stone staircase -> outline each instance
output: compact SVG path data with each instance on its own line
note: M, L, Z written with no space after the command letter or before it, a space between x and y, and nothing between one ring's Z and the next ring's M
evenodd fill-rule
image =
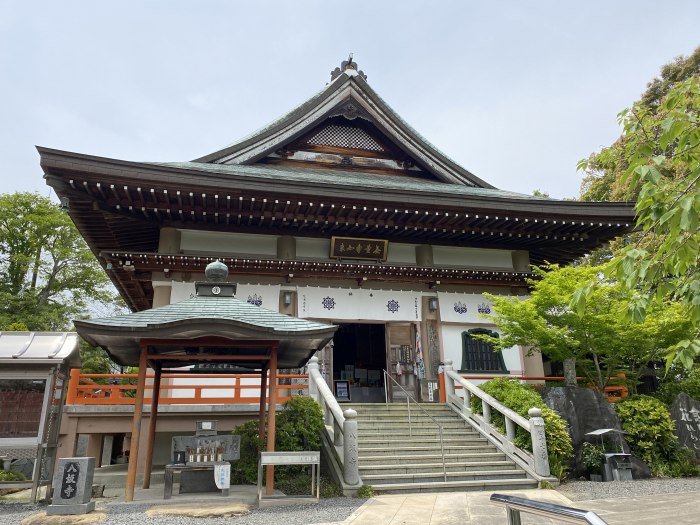
M443 436L446 464L447 482L444 477L438 428L433 421L413 404L411 408L412 436L409 435L407 408L405 404L351 404L357 412L358 430L359 467L362 482L373 487L375 493L404 493L450 491L505 490L536 488L539 484L471 427L447 406L434 404L421 404L424 409L443 426Z

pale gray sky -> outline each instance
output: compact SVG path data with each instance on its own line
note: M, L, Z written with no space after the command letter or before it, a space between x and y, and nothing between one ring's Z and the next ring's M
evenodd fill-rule
M663 64L680 54L689 54L700 42L700 1L552 1L366 1L298 0L294 1L154 0L85 1L63 0L0 0L0 140L3 162L0 172L0 192L35 191L47 194L34 145L128 160L157 161L191 160L230 143L269 122L320 90L329 79L329 73L351 52L373 88L413 127L465 168L499 188L526 193L538 188L558 198L577 196L581 177L575 168L577 161L619 136L616 114L635 100Z

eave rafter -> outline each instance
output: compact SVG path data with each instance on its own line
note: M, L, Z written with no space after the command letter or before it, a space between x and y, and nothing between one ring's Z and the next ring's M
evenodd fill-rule
M569 216L540 213L496 210L493 204L467 205L460 207L440 205L405 205L397 207L395 201L373 202L327 196L312 201L305 195L291 195L287 192L263 191L258 192L222 189L215 192L204 191L200 188L143 186L136 181L105 185L97 181L67 179L73 197L90 200L93 209L149 224L145 237L153 241L153 230L156 225L193 229L206 229L277 234L301 234L322 237L333 235L360 235L407 242L530 250L535 257L534 263L555 259L559 262L568 262L595 248L606 240L630 231L630 222L614 222L606 218L581 220ZM125 228L133 242L134 229L130 226ZM119 246L114 244L108 245L98 242L103 248Z
M101 257L109 263L112 269L133 274L137 280L139 275L150 282L152 272L158 272L167 275L177 272L186 273L201 273L203 268L211 262L218 260L227 265L232 273L239 275L250 275L276 277L287 279L311 278L320 279L348 278L371 281L414 282L433 285L437 282L444 284L485 284L492 286L527 287L526 279L533 278L533 273L449 267L425 267L384 263L373 263L338 261L314 261L267 259L243 257L200 256L194 255L121 252L102 252Z

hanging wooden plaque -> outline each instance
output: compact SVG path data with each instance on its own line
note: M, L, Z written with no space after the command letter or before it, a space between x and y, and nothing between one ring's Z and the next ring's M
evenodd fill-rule
M331 243L330 258L343 259L359 259L381 261L385 261L387 257L388 247L388 240L344 237L340 237L332 236Z

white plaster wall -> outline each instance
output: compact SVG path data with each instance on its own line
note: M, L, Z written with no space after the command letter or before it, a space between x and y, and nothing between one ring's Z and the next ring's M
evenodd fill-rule
M462 360L462 341L461 334L465 331L476 328L484 328L498 332L493 325L485 324L456 325L452 324L442 324L441 329L445 360L452 360L454 369L459 370ZM522 371L521 349L516 346L502 351L505 365L511 375L520 375ZM474 381L478 383L481 381Z
M399 264L408 264L415 265L416 263L415 249L416 245L414 244L403 244L389 243L387 258L387 262Z
M296 254L298 258L325 259L329 259L330 247L330 240L326 239L304 238L296 237Z
M170 390L170 397L190 399L194 397L195 393L195 388L185 388L190 385L195 386L207 385L212 386L230 386L233 380L229 377L214 378L210 377L188 377L176 376L170 380L172 385L178 387ZM251 388L244 388L240 390L240 397L260 397L260 380L258 377L240 378L241 386L250 384ZM235 394L235 388L202 388L201 397L228 397L233 398Z
M204 232L189 230L181 230L181 250L186 253L214 253L221 254L263 256L274 258L277 253L277 236L215 232Z
M433 246L433 261L436 266L442 265L487 268L495 268L509 270L513 270L511 251L507 250L481 249L446 246Z

